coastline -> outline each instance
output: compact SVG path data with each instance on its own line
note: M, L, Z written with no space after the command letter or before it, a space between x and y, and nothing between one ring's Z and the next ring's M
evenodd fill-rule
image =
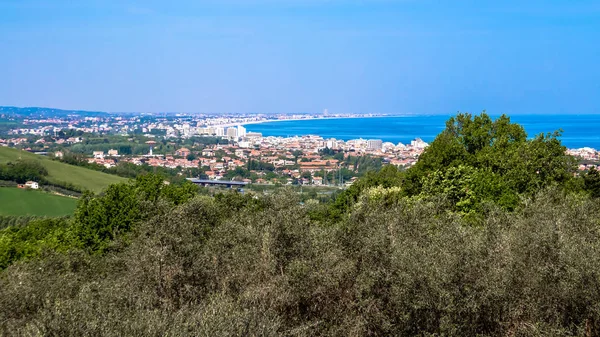
M376 118L391 118L410 117L416 115L383 115L381 116L357 116L331 117L309 118L301 118L279 119L271 119L258 121L254 121L239 123L232 123L213 125L207 125L210 127L231 127L262 124L278 122L295 121L308 121L325 120L348 119Z
M347 119L351 119L374 118L390 118L407 117L411 117L408 115L386 115L382 116L360 116L330 117L308 118L302 118L280 119L275 119L260 121L249 122L240 124L238 125L254 125L258 124L278 122L293 121L307 121L324 120Z
M406 143L416 138L420 138L428 142L433 141L443 128L449 116L441 115L406 115L364 116L344 116L309 118L269 119L271 120L256 121L240 124L248 128L248 132L260 132L265 136L285 137L307 135L317 135L327 138L334 138L345 141L355 139L381 139L386 142L398 143L396 142ZM559 138L562 144L568 149L581 149L585 148L600 149L600 137L592 126L600 125L600 115L563 115L541 116L536 114L512 116L511 121L524 126L529 138L533 138L538 134L561 128L565 129ZM290 121L288 124L267 124L267 123ZM313 121L314 123L299 123L302 121ZM335 119L341 122L327 122Z

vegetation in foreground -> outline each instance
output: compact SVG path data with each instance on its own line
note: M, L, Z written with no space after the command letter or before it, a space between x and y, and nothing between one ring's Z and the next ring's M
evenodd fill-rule
M20 216L24 215L33 216L47 216L51 217L72 215L75 209L77 203L77 199L52 194L40 191L5 187L0 189L0 215L5 215Z
M72 218L33 220L26 225L10 226L0 232L0 333L2 335L118 336L129 335L160 336L232 335L349 336L373 335L472 336L593 336L600 335L600 231L599 174L595 171L575 178L572 158L565 155L557 135L541 135L528 141L521 128L504 118L492 122L487 116L458 115L426 151L416 167L404 173L387 166L379 173L370 173L328 205L311 202L302 203L296 194L285 190L264 197L231 193L200 197L192 184L164 185L160 177L148 175L126 184L113 185L102 195L85 194Z
M89 190L97 193L100 192L111 184L127 181L125 179L117 176L104 173L55 161L45 157L24 151L6 147L0 147L0 163L5 165L9 163L15 164L20 162L35 163L44 168L47 173L46 179L49 184L68 187L68 189Z

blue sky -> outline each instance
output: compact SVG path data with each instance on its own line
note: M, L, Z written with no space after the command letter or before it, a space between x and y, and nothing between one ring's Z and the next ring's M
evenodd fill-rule
M600 1L530 1L326 0L209 0L205 1L107 0L0 0L0 105L35 106L109 111L252 112L276 113L319 112L326 108L331 112L446 114L461 111L477 112L485 108L492 113L600 113Z

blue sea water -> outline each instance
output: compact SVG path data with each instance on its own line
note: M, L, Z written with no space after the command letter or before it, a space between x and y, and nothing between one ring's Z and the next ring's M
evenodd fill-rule
M418 137L429 143L445 128L445 122L451 116L441 115L426 116L381 117L367 118L319 119L292 121L283 121L246 125L247 130L253 132L260 132L265 136L319 135L325 138L333 138L345 140L362 138L367 139L379 139L395 143L401 142L405 144ZM542 133L552 132L559 129L563 131L561 138L563 144L569 148L590 147L600 149L600 115L585 115L517 115L511 116L511 121L521 124L525 129L529 137Z

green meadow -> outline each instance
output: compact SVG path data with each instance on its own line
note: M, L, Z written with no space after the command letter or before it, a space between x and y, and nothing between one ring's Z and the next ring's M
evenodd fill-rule
M72 184L92 191L97 193L101 191L111 184L127 181L121 177L100 172L51 160L51 159L25 151L6 147L0 147L0 163L14 162L20 159L27 160L32 160L39 161L47 170L49 174L47 178L51 182L68 182Z
M20 216L24 215L47 216L61 216L74 214L73 213L77 203L77 199L73 198L56 195L36 190L22 189L8 187L0 188L0 215L5 215Z

